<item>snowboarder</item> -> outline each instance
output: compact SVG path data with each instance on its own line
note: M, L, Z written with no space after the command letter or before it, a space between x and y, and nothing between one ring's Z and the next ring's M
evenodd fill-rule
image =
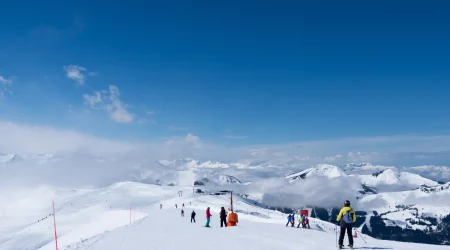
M181 213L181 217L184 217L184 210L182 208Z
M194 210L193 210L191 214L191 223L194 222L195 224L196 220L195 222L195 216L196 214Z
M208 207L206 211L206 223L205 227L210 227L210 224L209 226L211 216L212 216L210 212L210 207Z
M353 241L352 230L353 224L356 220L356 216L355 212L350 206L350 201L346 200L344 204L344 207L341 209L336 221L340 222L340 227L339 248L343 249L343 242L345 235L346 230L348 232L347 233L349 241L349 247L353 249Z
M226 220L227 216L227 212L225 211L224 207L221 207L220 216L220 224L222 228L224 224L225 226L226 227L227 227L227 223Z

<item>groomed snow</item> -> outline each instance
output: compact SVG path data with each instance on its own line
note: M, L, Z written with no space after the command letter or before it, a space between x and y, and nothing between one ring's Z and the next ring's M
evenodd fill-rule
M228 207L229 196L192 195L192 187L165 187L128 182L124 182L98 189L72 190L60 190L50 193L50 197L45 197L45 190L39 192L45 202L41 204L39 199L34 199L15 207L16 213L21 215L22 221L14 225L2 226L3 234L0 240L0 249L17 250L35 249L48 250L55 249L55 243L53 239L53 221L51 215L51 199L55 198L59 249L64 250L91 250L146 249L170 250L175 249L246 249L256 249L260 250L271 249L310 249L324 250L336 248L335 225L311 218L311 230L286 227L286 214L256 207L237 196L234 197L234 209L238 212L240 221L237 228L219 228L218 212L221 206ZM355 245L366 248L411 250L418 249L445 249L449 246L437 246L376 240L364 235L367 244L360 238L355 239ZM35 223L36 211L30 213L29 208L33 205L37 205L47 218ZM213 215L211 224L213 228L205 228L205 209L209 205ZM190 214L193 209L197 212L197 223L190 223ZM182 202L186 205L184 218L180 216ZM132 208L132 223L130 226L130 204ZM178 197L179 190L183 190L183 197ZM161 203L164 209L159 209ZM24 219L30 219L26 224ZM174 208L178 203L178 209Z

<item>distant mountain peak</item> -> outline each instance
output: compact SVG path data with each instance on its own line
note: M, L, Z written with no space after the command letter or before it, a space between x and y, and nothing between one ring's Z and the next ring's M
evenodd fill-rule
M314 167L303 170L302 171L285 176L285 178L292 180L304 179L308 177L317 176L323 176L327 177L331 179L332 178L343 176L347 176L347 174L342 171L339 167L333 165L325 164L319 164L315 166Z
M20 160L20 157L18 155L14 154L0 154L0 164L6 164L14 162Z

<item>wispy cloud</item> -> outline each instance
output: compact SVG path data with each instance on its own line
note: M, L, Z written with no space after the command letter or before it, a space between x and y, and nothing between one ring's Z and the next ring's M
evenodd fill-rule
M213 143L202 140L195 133L186 133L182 136L156 139L147 142L160 159L173 159L189 157L201 160L261 162L269 161L273 164L292 164L309 165L328 162L335 165L350 163L370 162L376 164L402 165L447 164L450 160L450 136L446 135L436 136L406 135L379 137L357 137L327 140L301 141L294 143L238 146L234 147L226 146L219 143ZM23 149L48 152L55 150L70 148L70 140L65 141L62 145L58 144L61 140L48 140L48 138L73 138L73 132L44 128L36 128L31 126L11 125L7 123L0 123L0 152L19 152ZM105 110L112 119L118 122L140 121L141 117L135 117L127 112L122 116L119 108L115 117L113 110L116 106L111 103L119 97L113 85L108 91L100 91L84 99L87 106ZM95 150L98 146L87 142L91 148ZM136 148L146 148L136 143ZM293 145L302 145L302 147L293 147ZM7 131L15 131L14 135ZM113 106L108 110L107 105ZM49 145L44 148L41 144ZM26 136L17 136L21 134Z
M188 133L185 138L185 141L189 143L196 143L200 142L200 138L191 133Z
M12 84L12 80L10 79L8 79L0 75L0 83L2 84L6 84L4 85L8 84Z
M339 154L332 156L328 156L324 158L324 161L327 162L334 162L342 158L343 156L340 154Z
M77 84L82 85L86 84L85 83L85 75L82 73L86 71L86 68L76 65L67 65L69 66L64 66L64 71L66 72L66 76L70 79L71 79L77 82Z
M155 115L155 111L151 110L146 113L148 115Z
M103 102L103 97L101 92L99 91L95 91L94 94L90 95L86 94L83 95L84 101L84 103L89 105L93 108L98 104Z
M91 95L87 94L83 95L84 103L88 105L92 108L98 108L106 110L110 118L114 121L118 123L129 123L133 121L135 115L127 110L127 105L123 103L120 97L120 92L118 87L114 85L110 85L108 90L96 91Z
M224 138L235 139L244 139L248 138L248 136L242 135L238 136L240 135L223 135Z
M12 92L10 88L9 87L12 83L13 82L12 79L8 79L0 75L0 98L4 96L6 92L7 93L12 94Z

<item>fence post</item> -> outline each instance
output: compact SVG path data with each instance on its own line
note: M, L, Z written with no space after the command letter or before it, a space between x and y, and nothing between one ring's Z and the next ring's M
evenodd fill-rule
M58 250L57 234L56 227L56 220L55 215L54 200L52 203L53 210L54 224L54 233L56 248L56 250Z

